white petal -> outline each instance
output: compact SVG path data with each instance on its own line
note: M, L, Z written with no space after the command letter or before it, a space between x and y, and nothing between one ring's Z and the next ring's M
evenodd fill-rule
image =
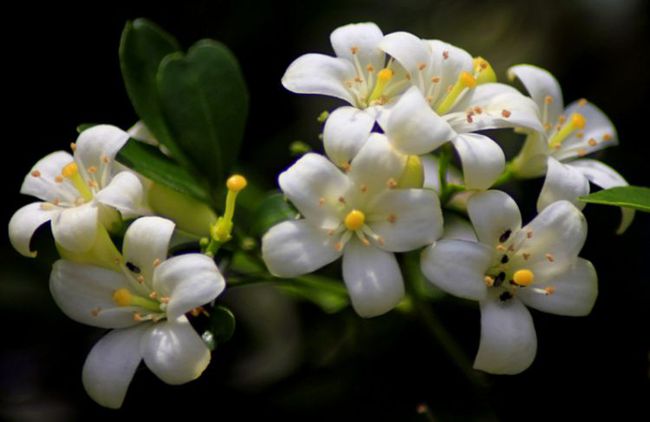
M117 409L122 406L128 387L141 360L140 349L140 342L147 327L146 323L132 328L111 331L97 342L88 355L84 364L82 374L82 382L87 393L97 403L105 407Z
M345 86L345 81L354 79L356 73L353 66L349 61L320 54L306 54L296 59L289 67L282 78L282 83L285 88L292 92L305 94L318 94L336 97L341 99L351 104L355 105L355 99Z
M581 159L565 164L579 171L592 183L604 189L620 186L628 186L627 181L617 172L612 168L605 164L599 161L590 159ZM622 219L617 231L618 234L622 234L634 220L635 210L621 207Z
M458 101L445 117L454 130L460 133L497 128L523 128L541 132L544 130L541 122L537 105L529 98L524 96L512 87L498 83L486 83L478 86L470 91ZM470 117L467 116L467 110L474 110L474 114ZM479 109L480 113L475 110Z
M79 195L75 188L73 188L69 182L65 181L61 183L57 183L55 179L61 176L62 169L73 161L73 157L69 153L62 151L56 151L46 156L37 162L26 176L20 190L22 194L30 195L46 201L53 202L60 201L73 202Z
M87 203L83 205L65 209L53 217L51 227L53 236L57 243L58 243L70 252L84 252L91 248L96 238L98 226L98 211L97 206L93 203Z
M508 76L511 81L518 77L542 113L545 107L548 107L546 123L554 124L562 113L564 105L561 88L558 82L551 73L541 68L530 65L517 65L508 69ZM552 98L551 104L545 104L545 100L548 95Z
M352 51L354 48L360 64L365 68L369 63L377 70L382 68L384 64L384 52L380 50L378 46L383 37L383 34L377 25L371 22L367 23L350 24L339 27L332 32L330 36L330 40L333 48L337 56L348 60L354 63L354 55Z
M345 106L337 109L330 114L325 124L323 132L323 138L324 148L329 158L337 165L342 167L348 165L368 138L375 122L371 115L353 107Z
M450 239L463 240L473 242L477 242L476 234L470 222L455 213L447 212L449 213L444 213L444 229L442 239Z
M287 170L279 175L279 184L283 192L296 207L312 224L327 228L335 228L340 222L338 198L342 197L350 185L348 178L331 162L321 155L312 153L308 153L303 156Z
M454 132L445 120L441 118L431 110L421 93L416 87L412 87L405 92L391 110L386 124L382 127L393 146L405 154L421 155L432 151L455 136Z
M552 203L559 200L566 200L574 204L579 208L583 208L585 204L578 200L578 197L585 195L589 193L589 183L586 177L579 171L568 165L559 162L552 157L548 157L546 178L537 202L537 210L539 212Z
M95 198L100 202L104 204L119 210L122 215L125 219L133 218L150 212L145 204L145 197L144 188L139 178L131 172L124 171L119 173L112 178L109 184L96 194Z
M75 159L80 166L80 170L83 174L89 167L93 166L99 169L106 165L104 161L108 160L112 161L119 151L129 139L128 133L112 125L96 125L82 132L79 136L76 142L76 148L74 154Z
M328 236L326 230L315 228L304 220L284 221L272 227L262 238L262 256L270 272L279 277L288 278L312 272L337 259L342 253L334 248L339 237L333 236Z
M11 244L22 255L28 257L35 257L38 252L30 250L30 241L35 231L43 224L49 221L62 211L57 206L50 209L43 209L43 203L39 202L35 202L24 206L15 212L9 221L8 232Z
M161 263L154 271L153 284L154 289L160 296L166 296L170 298L166 311L168 318L173 320L191 310L214 300L225 289L225 281L213 260L205 255L196 253L192 253L173 257Z
M155 263L159 263L163 261L167 258L169 243L175 227L174 223L170 220L159 217L141 217L133 222L126 231L123 244L123 254L125 262L133 265L138 268L139 272L144 278L146 283L150 286L152 281Z
M519 249L523 252L527 252L532 255L526 262L537 277L550 277L561 273L572 264L583 246L587 235L587 225L585 217L574 205L567 201L562 200L550 204L522 229L521 234L529 233L530 238L526 239Z
M547 159L550 153L548 147L547 138L538 132L533 132L528 135L520 152L512 161L513 166L512 169L517 177L522 178L533 178L543 176L546 170Z
M424 173L424 181L423 188L431 189L439 193L440 178L439 177L439 161L438 157L431 155L424 155L420 157ZM446 178L448 183L461 184L463 180L461 172L451 164L448 166Z
M117 289L130 287L129 281L120 273L94 266L79 264L64 260L58 260L53 266L50 276L50 290L55 302L67 316L76 321L88 325L105 328L122 328L134 325L133 313L138 309L134 307L120 307L113 301L112 296Z
M467 188L481 190L488 189L498 178L503 172L505 168L505 156L500 146L495 142L486 136L478 134L466 133L458 135L451 140L460 158L463 168L465 183Z
M169 384L182 384L198 378L206 368L210 360L210 352L202 340L192 327L186 317L182 316L175 320L171 320L156 324L142 336L141 352L147 367L163 381Z
M149 145L158 146L159 142L150 131L143 121L139 120L131 127L127 131L128 135L133 139L149 144Z
M535 328L530 313L522 303L515 298L504 301L499 300L495 294L491 294L488 298L480 302L481 314L481 337L478 352L474 364L474 368L495 374L517 374L528 368L532 363L536 355L537 343Z
M442 239L424 250L421 259L421 269L426 278L437 287L453 295L467 299L480 300L484 299L487 293L487 288L484 280L485 274L493 259L493 250L485 245L479 243L462 240L448 239Z
M499 242L499 238L508 230L515 232L521 227L521 215L516 203L510 196L503 192L494 190L474 194L468 201L468 213L480 242L490 246L495 245Z
M367 221L370 228L383 239L383 243L379 246L385 250L395 252L404 252L418 248L433 242L441 236L443 220L439 201L437 195L432 191L420 189L399 189L387 191L381 195L371 205L371 211Z
M397 305L404 295L404 284L398 263L393 254L371 246L366 246L357 240L353 238L345 247L343 257L343 277L354 308L358 315L367 318L381 315L391 310Z
M406 155L401 154L392 147L385 135L373 133L352 162L348 175L355 187L355 197L364 200L360 195L356 195L356 188L364 186L365 198L372 198L377 194L387 189L389 181L398 181L404 170L406 162Z
M602 111L594 105L590 103L574 102L563 112L568 119L575 113L581 114L584 118L586 122L584 129L574 132L562 142L561 147L552 153L554 157L561 161L583 156L600 150L618 144L618 137L614 125Z
M379 45L382 50L391 56L402 65L402 67L412 75L416 75L418 71L419 65L423 63L428 64L430 61L430 51L427 46L426 42L412 34L405 32L395 32L385 36Z
M535 282L534 286L542 289L548 287L553 288L553 293L548 295L540 294L526 288L518 290L518 297L527 305L542 311L561 315L582 316L590 313L598 294L597 274L592 264L584 259L578 258L566 271L540 283Z

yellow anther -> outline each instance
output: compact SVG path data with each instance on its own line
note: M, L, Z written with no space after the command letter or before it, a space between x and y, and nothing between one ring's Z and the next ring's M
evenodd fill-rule
M115 290L112 296L113 301L119 306L128 306L132 304L133 295L129 291L128 289L124 288L119 289Z
M377 76L379 81L380 80L386 82L390 81L394 75L394 73L392 69L388 68L385 68L380 71L379 71Z
M67 178L71 178L78 174L78 168L75 162L72 162L63 167L63 168L61 172L62 175Z
M553 102L553 97L549 95L547 95L544 99L544 103L548 105L552 104Z
M355 209L349 212L344 219L344 223L346 228L351 231L355 231L361 229L365 223L365 214L360 211Z
M563 125L559 128L557 132L549 141L549 146L552 148L558 148L567 137L575 131L579 129L584 129L586 124L586 118L582 114L578 113L573 113L570 117L568 121L564 124L565 120L561 116L559 120Z
M533 283L534 279L534 273L530 270L526 269L522 269L515 272L513 276L513 282L519 286L523 287L528 286Z
M571 116L571 122L573 126L580 129L584 129L586 123L586 119L585 118L582 114L578 113L573 113Z
M490 64L486 60L481 57L476 57L473 61L474 71L474 75L476 79L476 83L479 84L495 82L497 81L497 76Z
M469 88L473 88L476 86L477 82L475 78L469 73L465 71L461 72L458 79L460 83L464 86Z
M382 96L386 86L394 76L393 70L389 68L384 68L377 73L377 80L374 87L372 92L368 100L369 103L378 100Z
M31 176L36 178L41 176L41 175L40 171L36 170L35 170L31 172Z
M589 102L584 98L583 98L578 101L578 105L581 107L583 107Z
M229 177L226 183L228 190L235 192L239 192L244 189L247 185L247 181L245 177L241 175L236 174Z

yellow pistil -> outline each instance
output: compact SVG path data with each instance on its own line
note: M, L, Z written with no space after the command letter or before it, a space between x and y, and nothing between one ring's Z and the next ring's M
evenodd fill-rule
M212 226L210 228L211 235L214 240L221 243L227 242L231 238L231 234L233 226L232 220L234 215L237 194L247 186L247 181L245 177L241 175L233 175L227 180L226 185L228 189L226 200L224 215L218 218L217 222Z
M515 284L519 286L524 287L528 286L533 283L534 279L534 274L531 270L527 269L522 269L515 272L512 280Z
M228 178L226 185L229 190L235 192L239 192L244 189L247 185L247 181L245 177L236 174Z
M437 107L436 112L440 115L447 113L451 108L454 104L458 98L466 89L470 89L474 88L477 84L477 80L469 72L463 71L459 74L457 82L453 85L451 89L445 97L440 105Z
M486 60L479 56L473 59L474 72L474 76L477 84L491 83L497 81L497 76L490 64Z
M386 86L394 76L393 70L389 68L384 68L377 73L377 80L368 101L370 103L377 100L382 96Z
M93 197L92 191L90 190L88 185L83 179L79 173L77 165L74 161L64 166L61 172L61 176L70 180L73 185L80 193L83 200L88 201L92 199Z
M344 220L344 224L347 229L351 231L355 231L361 229L365 223L365 214L360 211L355 209L349 212L346 216Z
M582 114L578 113L573 113L570 117L567 122L563 124L555 134L549 141L549 146L552 148L558 148L567 137L572 133L577 130L584 129L586 124L586 118Z
M126 288L121 288L114 291L112 296L113 302L117 305L121 307L133 306L137 306L154 312L161 312L160 303L156 301L142 297L134 295Z

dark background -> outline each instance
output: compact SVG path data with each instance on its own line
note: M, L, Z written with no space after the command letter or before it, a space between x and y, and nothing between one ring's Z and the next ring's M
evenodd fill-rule
M22 258L10 247L3 224L0 258L0 316L3 320L0 355L0 419L23 421L102 420L140 415L160 419L175 411L204 420L258 420L275 416L290 420L428 420L415 412L418 405L426 402L434 420L582 420L613 411L619 420L648 420L648 260L650 256L650 217L641 214L623 237L614 235L619 211L591 205L585 211L590 224L589 239L581 255L593 262L599 273L600 297L591 315L584 318L557 317L533 311L539 342L538 356L530 369L519 376L464 376L420 322L398 312L365 322L348 311L330 317L308 304L297 304L269 289L255 289L226 298L238 313L239 328L232 341L219 347L208 370L198 381L179 387L167 386L145 369L138 370L121 412L108 411L94 404L83 392L80 376L86 354L102 332L64 318L51 301L47 286L49 262ZM349 22L375 21L385 33L403 29L425 38L442 38L490 61L502 79L509 65L531 62L551 70L562 84L566 102L585 97L605 110L618 129L621 145L599 156L621 172L633 184L650 186L648 121L648 2L610 0L553 2L538 0L525 2L417 1L382 2L377 0L279 1L267 2L241 1L178 2L175 6L139 3L96 2L82 6L16 4L11 12L3 12L3 98L6 109L3 120L2 221L7 222L16 209L32 200L17 193L23 178L35 162L51 150L64 149L76 136L75 125L86 122L105 122L128 128L136 119L122 85L117 53L120 34L126 19L147 16L178 37L184 47L203 37L225 41L239 59L251 93L251 110L242 161L258 170L270 189L275 186L275 175L291 162L286 146L297 138L317 146L318 125L314 116L335 102L287 93L279 83L290 61L307 52L332 53L327 40L332 29ZM445 299L434 307L439 317L471 360L478 344L478 309L473 303ZM541 183L533 180L515 191L529 220Z

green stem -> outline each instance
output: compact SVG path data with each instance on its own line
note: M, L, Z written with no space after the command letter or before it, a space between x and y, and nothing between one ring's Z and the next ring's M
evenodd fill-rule
M514 179L515 175L515 174L513 170L513 161L507 162L504 171L495 182L492 187L496 187L504 184Z
M448 142L440 148L439 163L439 172L438 176L441 196L446 192L447 188L447 176L448 166L452 156L451 146Z

